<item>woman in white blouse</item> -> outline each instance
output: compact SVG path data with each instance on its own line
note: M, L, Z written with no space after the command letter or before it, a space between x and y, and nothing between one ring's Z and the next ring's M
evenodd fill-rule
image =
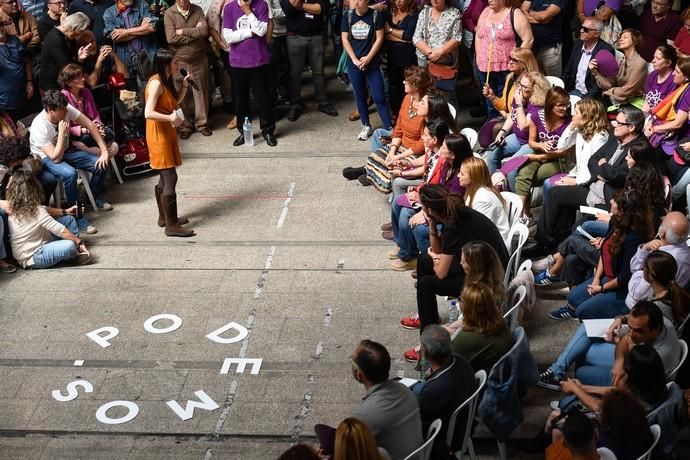
M460 185L466 188L465 197L465 205L483 214L493 222L497 227L507 247L509 247L508 236L510 229L507 213L505 207L505 201L498 191L492 186L491 177L487 165L481 158L471 157L466 159L462 162L459 174L459 179Z

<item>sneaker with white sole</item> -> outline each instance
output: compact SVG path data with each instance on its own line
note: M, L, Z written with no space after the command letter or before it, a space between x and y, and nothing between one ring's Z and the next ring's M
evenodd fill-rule
M373 131L371 127L367 125L363 125L361 130L357 138L357 139L361 141L365 141L372 135Z
M532 270L534 273L538 273L548 269L555 264L555 260L552 255L548 255L548 256L537 260L532 262Z
M538 272L534 277L534 282L536 286L548 286L556 282L560 281L560 277L551 275L548 269Z
M562 378L555 373L551 368L550 368L540 374L539 380L536 385L540 387L552 390L559 391L561 390L560 380L561 382Z
M549 315L550 318L556 320L571 320L580 321L575 315L575 311L570 305L566 305L556 310L550 312Z
M105 200L100 199L96 199L97 210L100 211L109 211L113 210L113 206L108 202Z

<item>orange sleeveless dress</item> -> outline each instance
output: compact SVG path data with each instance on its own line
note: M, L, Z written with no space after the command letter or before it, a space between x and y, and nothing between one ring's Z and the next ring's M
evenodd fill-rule
M182 162L180 154L176 128L174 128L170 122L146 119L146 140L149 152L150 160L150 165L152 169L166 169L180 166ZM162 92L158 99L154 110L160 113L168 115L174 111L177 107L176 101L174 96L167 86L161 82ZM148 80L145 92L145 101L148 97L149 83L153 80L161 81L159 75L154 75Z

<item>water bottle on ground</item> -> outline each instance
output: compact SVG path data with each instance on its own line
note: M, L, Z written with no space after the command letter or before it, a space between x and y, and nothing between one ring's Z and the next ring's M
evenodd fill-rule
M460 315L459 306L457 299L453 299L450 303L448 309L449 307L449 322L452 323L458 320Z
M254 144L253 139L252 124L249 118L250 117L245 117L245 120L243 126L243 132L245 143L245 145L251 146Z
M395 377L401 379L405 377L405 364L404 360L400 359L396 359L396 372Z

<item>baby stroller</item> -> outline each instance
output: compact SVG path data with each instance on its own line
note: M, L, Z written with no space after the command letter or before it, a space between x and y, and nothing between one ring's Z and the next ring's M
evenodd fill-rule
M106 86L112 94L112 103L111 112L113 127L117 141L120 146L118 153L115 158L119 168L125 177L131 177L147 173L151 171L148 149L145 138L145 121L143 111L143 106L136 92L126 90L126 81L123 75L118 73L113 73L107 79Z

